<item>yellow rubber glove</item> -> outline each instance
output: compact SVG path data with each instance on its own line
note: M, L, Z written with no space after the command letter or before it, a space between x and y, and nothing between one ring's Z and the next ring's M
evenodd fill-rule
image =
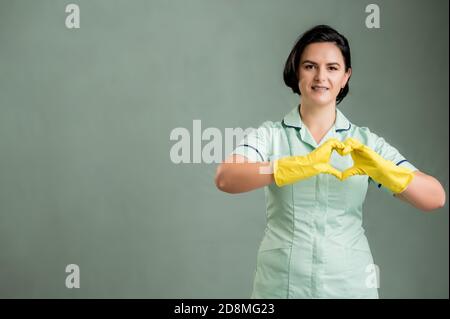
M335 176L340 180L342 176L342 173L330 165L329 162L333 150L337 149L342 150L345 148L344 144L335 138L329 139L309 154L302 156L293 156L287 157L274 161L274 177L276 185L280 187L286 185L323 173L331 174Z
M395 165L393 162L385 159L370 148L352 137L344 141L345 148L336 150L340 155L344 156L350 153L354 162L354 166L342 172L342 180L354 175L367 175L377 182L381 184L396 194L404 191L412 180L415 174L409 169Z

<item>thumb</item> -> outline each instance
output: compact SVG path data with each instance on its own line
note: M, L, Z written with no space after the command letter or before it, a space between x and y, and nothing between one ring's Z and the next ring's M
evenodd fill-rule
M342 178L342 172L338 170L329 164L325 164L322 172L325 173L333 175L337 178L340 179Z
M365 175L366 173L360 168L354 166L346 170L342 173L341 181L342 179L342 181L348 178L349 177L356 175Z

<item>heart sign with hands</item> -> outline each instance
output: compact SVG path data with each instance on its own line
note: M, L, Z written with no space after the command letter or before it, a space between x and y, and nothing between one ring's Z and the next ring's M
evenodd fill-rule
M274 162L274 175L275 183L280 187L286 185L323 173L334 175L338 179L343 180L355 175L367 175L377 182L382 184L394 193L400 193L405 190L414 177L412 171L403 167L396 166L393 162L386 160L370 148L352 137L343 142L332 137L310 153L304 156L292 156L279 159ZM350 154L354 163L352 167L342 172L331 166L329 162L331 155L334 150L342 156Z

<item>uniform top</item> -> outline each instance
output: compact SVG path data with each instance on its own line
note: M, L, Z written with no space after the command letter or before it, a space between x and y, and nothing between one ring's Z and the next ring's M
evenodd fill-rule
M253 297L261 298L312 297L364 297L377 298L377 292L366 288L367 265L373 262L368 243L362 225L362 209L368 185L372 181L367 175L356 175L341 181L329 174L320 174L293 184L280 187L273 183L265 187L267 225L260 245L254 283ZM418 170L402 156L399 151L366 127L359 127L352 123L337 108L335 123L318 145L302 121L299 112L299 107L295 107L279 122L268 121L246 135L232 153L247 157L251 162L268 162L287 156L306 155L331 137L343 141L351 137L358 140L372 149L384 158L396 164L414 170ZM334 151L330 159L330 164L342 172L353 165L351 155L341 156ZM393 193L381 185L373 183L391 194Z

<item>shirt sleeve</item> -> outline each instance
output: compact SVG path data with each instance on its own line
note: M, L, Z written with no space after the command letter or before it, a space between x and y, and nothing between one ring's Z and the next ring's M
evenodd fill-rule
M232 153L233 154L245 156L250 162L269 162L272 155L272 133L273 123L269 121L262 123L262 125L256 129L251 130L248 134L244 136Z
M377 153L385 159L390 161L394 163L395 165L399 166L404 167L413 171L419 170L412 164L394 147L387 142L384 138L380 137L374 133L370 132L369 140L370 142L369 146ZM388 193L393 195L394 193L385 187L381 184L377 183L370 178L369 179L369 183L374 184L380 189Z

